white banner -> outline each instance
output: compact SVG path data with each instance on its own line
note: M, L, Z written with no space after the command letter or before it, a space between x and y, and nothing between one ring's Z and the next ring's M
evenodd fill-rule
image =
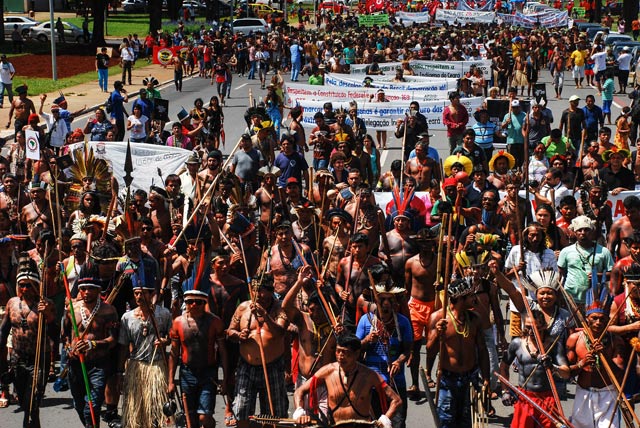
M40 154L39 133L33 130L26 130L25 134L26 148L26 158L38 161L40 158Z
M372 103L358 104L358 116L364 120L368 131L371 130L380 130L395 131L396 127L396 121L404 118L407 112L410 101L404 102ZM430 130L443 130L447 128L442 123L442 114L445 107L450 104L448 100L431 101L420 102L420 111L426 118ZM322 112L323 104L328 101L332 102L334 110L342 107L348 109L349 100L336 101L324 99L315 101L309 100L300 100L299 105L304 108L303 122L303 126L310 128L316 127L313 117L316 112ZM469 113L470 119L468 126L472 126L475 122L471 113L481 106L482 102L482 97L460 99L461 103L466 107Z
M405 76L406 82L392 82L395 76L389 75L375 76L370 85L370 87L404 91L427 91L432 93L432 99L443 99L447 97L449 91L453 91L457 89L457 79L448 79L420 76ZM350 77L350 75L344 74L338 74L326 73L324 79L325 86L340 87L359 88L363 87L363 79Z
M569 23L568 12L566 11L550 11L527 15L516 13L515 15L507 14L497 14L498 18L497 21L504 24L526 28L533 28L537 25L543 28L567 27Z
M491 72L491 60L469 61L439 61L411 60L409 64L416 74L420 76L427 76L443 78L451 78L458 79L463 77L469 71L471 66L474 65L482 70L485 79L489 79ZM381 70L386 73L395 74L395 69L402 65L398 62L392 63L380 63L379 65ZM369 64L352 64L350 68L352 75L366 75L366 68Z
M298 104L304 104L304 100L309 101L341 101L348 102L354 100L357 102L359 107L372 102L375 97L378 88L366 88L332 87L294 83L287 83L284 88L285 104L288 108ZM385 97L392 102L402 102L406 103L407 107L410 102L415 100L421 103L434 100L434 95L427 91L415 91L385 90ZM436 91L435 95L443 94L443 96L436 97L436 99L443 100L447 98L447 91Z
M458 0L458 9L465 11L491 11L494 6L494 1L466 0Z
M184 166L185 162L192 152L186 149L140 143L131 143L131 150L133 166L133 173L132 190L139 189L148 191L153 183L164 188L163 180L158 173L159 169L164 178L181 170ZM106 160L113 172L121 189L125 189L124 178L125 173L124 168L127 144L126 142L97 142L91 141L87 143L93 148L95 157ZM71 152L83 147L84 143L71 144Z
M410 12L398 11L394 14L398 20L401 20L404 26L410 26L414 23L426 23L430 22L430 17L429 12Z
M495 20L496 16L495 12L487 11L463 10L437 9L435 19L438 21L445 21L452 25L455 21L461 25L465 25L469 23L477 23L490 24Z

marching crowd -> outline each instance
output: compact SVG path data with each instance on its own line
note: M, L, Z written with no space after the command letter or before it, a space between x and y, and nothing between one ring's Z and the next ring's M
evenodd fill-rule
M156 427L168 424L213 428L216 395L225 399L224 425L259 426L293 422L321 426L406 427L408 400L419 400L425 391L440 427L470 427L478 413L495 416L492 399L514 406L511 427L618 427L639 422L633 407L640 389L640 340L640 197L625 196L623 214L615 221L607 198L635 188L640 178L640 163L634 147L640 115L640 90L631 90L631 103L612 124L613 74L619 75L619 93L626 93L630 64L626 53L608 60L604 33L591 42L576 29L518 29L496 26L359 28L339 15L323 24L324 33L281 28L269 34L243 35L207 31L176 35L190 48L187 58L172 59L177 78L195 71L218 87L207 108L199 97L165 133L156 80L148 77L128 117L126 80L117 81L105 107L78 128L64 96L54 100L50 114L42 112L47 96L41 96L39 112L23 84L10 105L17 140L1 160L0 219L0 408L16 403L24 413L23 427L40 427L40 404L48 381L56 391L70 390L77 415L84 426ZM395 81L414 74L410 60L474 60L483 57L492 61L488 80L479 69L468 70L443 113L450 153L441 163L419 103L411 101L406 120L399 120L395 132L404 149L387 171L381 171L381 150L386 150L387 130L368 129L355 102L336 110L329 101L314 117L315 128L303 129L301 107L284 110L282 72L290 72L294 82L307 73L320 85L325 70L343 74L355 63L368 63L366 85L374 84L383 62L402 61ZM128 130L131 144L150 142L193 150L181 171L162 177L162 185L133 190L131 159L124 164L126 188L119 188L110 164L86 145L72 151L70 144L85 141L121 141ZM224 142L224 97L229 95L232 74L258 76L265 88L268 68L275 70L265 97L247 108L244 134L226 161L219 149ZM597 96L570 96L560 118L554 118L545 98L532 92L545 67L552 75L557 98L561 100L565 73L571 73L577 87L592 85ZM26 131L41 133L40 161L26 158ZM565 415L561 403L571 382L577 384L572 415ZM474 94L486 97L482 108L468 113L461 101ZM507 102L508 112L492 122L491 101ZM507 315L500 304L502 295L510 300ZM384 89L379 89L375 101L385 102ZM392 196L384 205L379 192ZM311 150L312 167L304 158ZM294 390L292 409L287 393Z

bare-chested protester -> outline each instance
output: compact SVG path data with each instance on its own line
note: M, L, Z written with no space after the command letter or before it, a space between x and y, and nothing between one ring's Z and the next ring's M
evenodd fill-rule
M313 413L307 414L303 407L305 395L309 394L309 400L313 405L314 414L317 410L315 405L318 401L317 393L319 385L325 385L327 390L330 423L334 424L343 421L355 420L364 421L377 421L384 428L392 428L391 420L401 404L401 399L393 390L377 373L358 362L362 346L360 340L352 334L343 334L338 337L336 347L336 361L323 367L300 387L296 389L294 396L294 405L296 409L292 417L300 424L306 424L314 419ZM384 413L378 416L371 414L371 402L374 391L380 397L384 397L389 405L383 406L381 398L381 405Z

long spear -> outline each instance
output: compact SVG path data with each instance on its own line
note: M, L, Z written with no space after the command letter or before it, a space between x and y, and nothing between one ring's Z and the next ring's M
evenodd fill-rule
M46 326L44 322L44 313L39 311L38 314L38 323L36 347L36 352L34 364L34 369L32 377L31 393L30 396L28 413L29 421L32 422L33 402L35 397L38 393L39 384L39 380L43 355L42 348L42 344L46 334L45 330ZM48 243L45 242L45 255L43 272L43 276L39 286L39 300L40 302L44 301L44 288L46 276L45 277L46 269L46 264L48 249Z
M445 276L443 282L443 304L442 308L445 318L447 313L448 305L448 287L451 275L450 269L452 252L451 247L453 244L451 234L452 234L453 218L453 212L447 216L447 253L445 261ZM440 383L442 375L442 362L445 346L444 336L441 336L440 340L438 364L435 397L435 403L438 403L440 388Z
M73 300L71 294L67 276L64 270L64 266L62 262L59 262L60 270L62 277L68 302L70 317L75 337L80 338L79 330L77 325L75 313L73 305ZM84 354L80 353L78 355L80 363L88 402L93 426L97 428L97 421L94 409L91 391L86 367Z

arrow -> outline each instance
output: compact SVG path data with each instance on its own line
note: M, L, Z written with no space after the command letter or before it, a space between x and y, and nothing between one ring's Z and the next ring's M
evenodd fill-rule
M128 140L127 144L127 148L124 167L125 174L124 179L126 185L128 188L131 184L133 180L133 178L131 174L133 171L132 157L131 152L130 141Z

